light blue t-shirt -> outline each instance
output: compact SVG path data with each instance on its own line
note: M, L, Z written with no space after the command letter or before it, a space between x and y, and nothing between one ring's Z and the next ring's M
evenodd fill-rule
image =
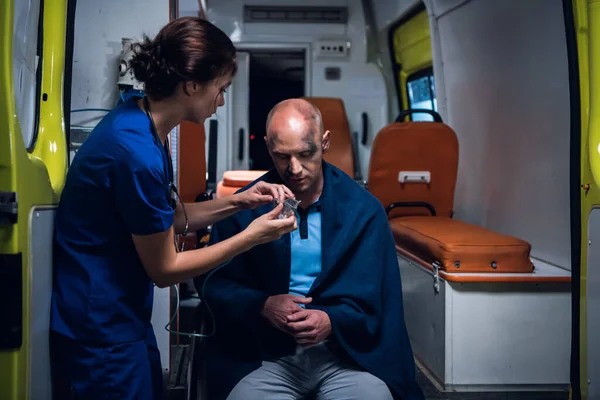
M321 207L318 200L305 210L299 208L296 212L296 216L298 220L298 229L291 233L291 263L289 293L294 295L306 297L314 281L321 272Z

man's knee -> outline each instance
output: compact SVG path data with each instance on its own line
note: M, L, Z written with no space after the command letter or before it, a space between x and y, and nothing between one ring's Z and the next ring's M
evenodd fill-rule
M320 388L317 394L317 400L355 399L386 400L393 400L393 397L387 385L379 378L367 372L361 371L349 370L344 373L338 374L335 379L330 380Z
M287 387L282 387L279 382L275 381L271 382L257 379L247 379L245 378L239 382L228 395L227 400L293 400L295 397Z
M357 381L358 385L364 389L363 393L366 397L359 396L359 398L367 398L375 400L392 400L393 397L388 387L385 382L370 373L364 372L361 376Z
M303 389L301 382L297 380L294 371L290 370L286 364L275 362L264 362L261 367L243 378L233 389L226 400L292 400L298 398Z
M269 389L262 386L264 385L259 385L255 380L251 379L251 380L244 378L236 385L228 395L227 400L259 400L265 397L265 391Z

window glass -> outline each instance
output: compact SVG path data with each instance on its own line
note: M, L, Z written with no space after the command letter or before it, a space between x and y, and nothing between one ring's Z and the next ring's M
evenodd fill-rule
M36 135L38 112L38 102L39 94L38 90L39 82L37 71L39 62L38 47L38 31L40 12L40 0L15 0L15 5L13 47L13 64L14 94L16 102L16 111L25 146L31 151L35 140Z
M422 74L424 73L417 73L414 78L409 78L407 84L409 107L411 109L425 109L437 111L437 103L435 95L435 85L432 73ZM433 121L433 117L431 115L423 113L416 113L412 115L412 121Z
M395 22L391 24L388 33L388 43L392 64L392 68L398 100L398 110L405 110L409 108L408 89L407 80L417 72L426 69L431 66L433 62L428 14L424 3L420 1L401 18Z

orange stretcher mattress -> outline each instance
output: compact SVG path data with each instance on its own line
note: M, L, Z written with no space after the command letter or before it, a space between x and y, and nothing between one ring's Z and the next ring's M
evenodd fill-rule
M246 186L250 184L263 175L269 171L257 170L233 170L229 171L225 171L223 175L223 182L224 186L235 187L239 189Z
M532 273L534 266L530 259L531 245L527 242L517 238L497 233L481 227L445 217L415 216L417 217L400 217L391 219L390 224L397 246L406 251L430 263L438 262L443 270L454 273L465 272L465 273L482 272L500 273L504 272L513 273Z
M267 172L262 170L233 170L229 171L224 171L223 178L217 185L216 192L216 198L221 198L232 195L240 189L250 184Z

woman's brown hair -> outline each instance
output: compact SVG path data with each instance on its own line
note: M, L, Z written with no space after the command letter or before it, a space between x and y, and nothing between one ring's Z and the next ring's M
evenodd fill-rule
M236 51L235 47L227 35L213 24L203 19L196 17L183 17L172 21L163 27L154 39L149 39L146 35L141 42L134 45L133 49L134 55L130 63L135 79L144 84L146 94L155 101L170 97L181 82L191 81L203 84L228 74L233 76L237 72Z

